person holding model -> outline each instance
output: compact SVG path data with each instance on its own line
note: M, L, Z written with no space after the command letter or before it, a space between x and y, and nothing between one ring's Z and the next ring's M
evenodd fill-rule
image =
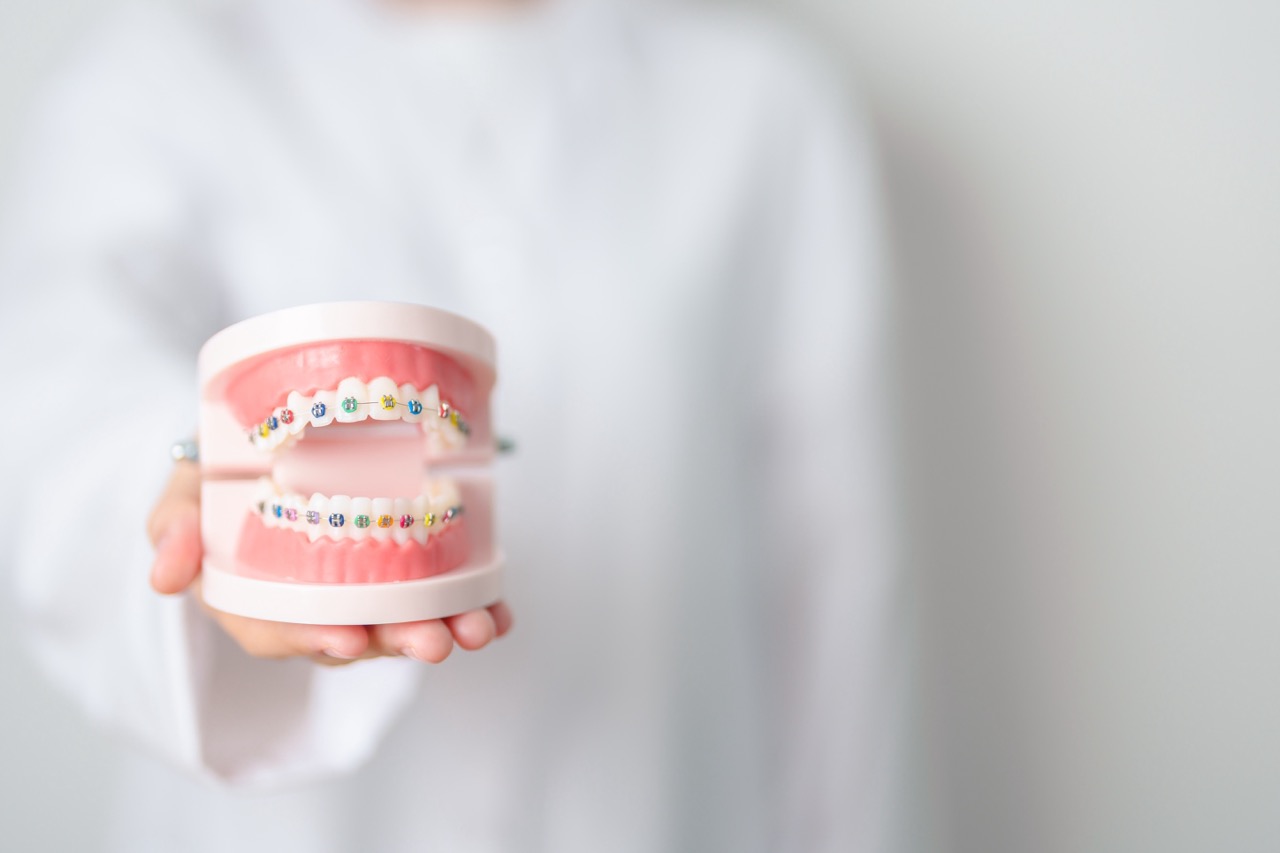
M898 764L901 678L881 381L884 320L874 162L867 122L804 42L756 14L674 3L360 0L225 0L176 9L152 4L111 18L44 89L27 126L0 227L1 339L31 402L28 415L3 419L5 553L25 644L46 675L97 720L143 745L123 757L109 837L122 850L632 851L889 850ZM200 599L199 469L167 452L196 428L196 349L218 329L252 316L300 305L357 300L424 304L465 315L492 331L498 348L491 423L516 449L493 461L495 538L507 556L503 600L440 619L369 625L301 625L220 613Z

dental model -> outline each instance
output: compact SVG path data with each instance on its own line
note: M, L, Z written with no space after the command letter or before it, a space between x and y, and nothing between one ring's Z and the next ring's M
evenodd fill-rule
M249 319L216 333L200 350L200 459L202 478L203 598L215 609L261 619L314 624L377 624L436 618L486 606L501 597L501 557L492 543L490 464L494 452L488 412L494 377L494 344L486 330L460 317L420 305L358 302L302 306Z

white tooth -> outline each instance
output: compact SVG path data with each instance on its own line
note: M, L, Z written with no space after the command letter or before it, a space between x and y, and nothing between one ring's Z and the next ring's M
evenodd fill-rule
M371 380L368 386L368 399L374 403L368 407L370 418L377 420L386 421L399 419L404 411L399 394L399 390L393 381L388 377L382 376Z
M320 537L328 526L329 502L324 496L318 493L314 493L309 500L304 517L306 531L310 541L314 541Z
M458 449L463 445L464 437L458 427L448 420L442 420L440 433L442 438L444 447L449 450L454 450Z
M424 416L423 405L419 393L412 385L404 384L399 387L399 395L398 400L403 404L401 417L408 423L418 423ZM417 408L416 414L410 409Z
M369 539L376 520L373 515L372 503L369 498L357 497L351 500L351 530L350 537L357 540ZM366 527L361 527L355 523L356 518L361 516L366 519Z
M258 514L264 524L269 524L268 520L271 505L277 495L274 483L270 477L264 476L257 479L253 500L253 508Z
M258 423L253 426L252 431L252 438L255 448L262 450L269 450L268 437L264 437L261 433L262 423Z
M440 401L438 387L434 383L424 391L421 398L423 406L422 422L425 429L435 430L439 428L440 419L438 417L438 413Z
M284 504L284 496L278 485L268 477L263 477L258 480L265 494L265 506L264 523L270 528L279 528L284 526L283 512Z
M460 493L455 483L451 480L446 482L446 490L447 500L450 508L461 510L461 506L462 502Z
M363 405L369 400L369 391L365 383L354 377L348 377L339 383L336 394L337 402L337 409L335 416L339 422L349 423L367 420L370 406ZM346 406L350 405L353 400L355 404L354 410L350 412L346 411Z
M433 453L441 454L459 450L465 443L466 438L457 428L447 421L440 420L437 428L426 435L428 450Z
M412 539L421 544L426 544L428 537L429 528L425 525L425 517L429 510L427 500L424 496L420 495L411 501L411 511L415 520L411 530Z
M279 528L283 526L283 496L276 495L268 500L266 507L266 514L264 519L267 526L273 528Z
M338 540L349 538L351 533L354 529L352 517L352 499L345 495L335 495L329 499L329 516L324 519L322 523L325 527L327 534L333 539ZM341 526L336 526L332 523L338 521L339 516L343 522Z
M413 510L412 500L404 498L396 498L393 503L393 514L392 538L399 543L408 542L411 536L411 530L418 524L418 519ZM400 521L406 517L410 523L408 527L403 527Z
M270 429L269 424L272 417L274 417L274 410L263 419L262 425L267 427L266 435L261 438L261 447L266 450L272 450L275 445L276 431Z
M271 419L275 424L275 428L271 430L268 439L269 445L271 449L277 448L281 445L288 434L288 430L281 417L285 407L278 407L272 411Z
M310 410L312 403L311 398L292 390L288 395L286 405L293 415L292 423L288 424L286 428L290 434L295 436L302 432L310 420Z
M444 480L440 479L432 479L427 482L423 490L423 495L430 503L434 504L441 496L444 486Z
M312 398L311 405L308 410L308 421L311 426L322 427L332 423L335 416L335 393L331 391L317 391Z
M458 504L457 491L452 482L447 480L437 480L429 484L427 492L430 510L435 516L435 528L439 528L445 521L447 511Z
M370 529L374 539L384 541L392 538L392 527L396 522L393 516L394 506L391 498L373 498L371 504L371 515L372 523ZM384 525L390 519L390 524Z
M283 498L283 512L282 527L294 531L301 531L305 528L304 511L300 496L290 493Z
M435 518L435 522L432 530L438 535L448 528L448 518L447 513L452 505L446 501L441 500L432 503L431 508Z

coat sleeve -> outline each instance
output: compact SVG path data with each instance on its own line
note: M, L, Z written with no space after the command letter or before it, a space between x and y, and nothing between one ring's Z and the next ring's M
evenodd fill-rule
M43 672L97 720L126 733L186 768L238 783L270 784L345 771L365 760L414 693L419 675L405 661L373 661L335 669L304 662L251 659L226 637L189 596L160 597L148 587L151 552L144 533L145 518L168 473L167 445L194 432L196 398L194 356L203 337L234 317L225 294L202 257L198 176L162 127L181 126L183 104L159 105L149 95L148 78L128 73L137 56L122 48L91 51L43 94L21 147L0 233L0 343L10 379L10 404L26 416L0 418L0 448L6 487L0 501L9 532L0 539L0 561L12 583L21 633Z
M835 75L798 72L812 66L800 60L790 64L776 174L776 232L781 234L763 339L772 341L765 364L768 411L756 413L756 422L770 425L765 466L767 495L785 496L775 528L783 532L780 550L770 556L781 647L774 652L777 739L777 836L773 850L876 852L892 848L903 759L902 702L907 680L899 580L891 545L893 516L885 382L885 302L877 181L869 128L849 110L850 99L830 84Z

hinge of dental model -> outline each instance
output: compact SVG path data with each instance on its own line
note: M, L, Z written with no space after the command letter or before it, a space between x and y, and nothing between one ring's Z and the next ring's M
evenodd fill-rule
M347 396L337 403L346 414L353 414L362 406L375 406L382 410L390 411L402 406L413 416L422 415L424 405L418 400L399 401L394 395L387 394L375 401L358 401L355 397ZM266 438L282 425L290 425L297 416L290 408L283 408L278 416L273 414L249 430L247 434L250 442L255 444L257 438ZM470 424L461 417L457 409L452 407L448 402L440 402L436 412L439 418L450 423L464 436L469 436L471 431ZM317 420L327 415L327 405L321 401L317 401L311 406L310 415Z

